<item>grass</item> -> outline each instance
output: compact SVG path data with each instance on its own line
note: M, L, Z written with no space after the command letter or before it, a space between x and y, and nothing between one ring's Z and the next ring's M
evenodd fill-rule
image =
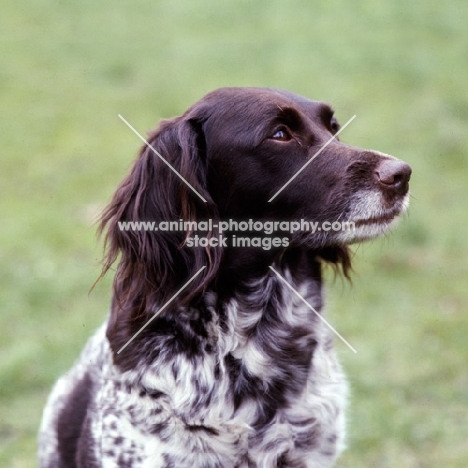
M329 319L358 351L357 355L336 342L353 389L349 415L349 448L337 465L341 467L467 468L468 464L468 369L468 329L466 271L468 263L467 148L468 100L465 81L468 68L468 9L464 0L396 2L334 0L317 6L304 0L261 2L163 2L140 0L133 2L62 2L55 0L17 1L4 2L0 25L3 61L0 71L0 120L2 131L0 229L0 465L18 468L35 466L36 435L45 398L54 380L70 366L93 329L104 319L108 309L111 278L107 278L90 294L89 289L98 275L101 252L92 221L128 169L140 143L116 116L120 113L142 132L155 126L160 118L178 115L210 89L228 85L276 86L332 103L342 123L357 113L356 121L343 132L344 141L394 154L413 165L412 200L409 214L390 236L356 248L354 286L329 281Z

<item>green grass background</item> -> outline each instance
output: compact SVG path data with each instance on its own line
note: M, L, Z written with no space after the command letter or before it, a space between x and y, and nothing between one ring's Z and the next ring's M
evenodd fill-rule
M358 351L356 355L340 342L336 343L352 387L349 416L349 448L337 463L340 468L466 468L468 464L468 209L468 85L468 5L465 0L429 1L332 0L328 2L300 1L117 1L5 0L0 18L1 55L0 90L1 171L0 179L0 466L19 468L35 466L36 435L45 399L54 380L71 365L88 337L108 313L111 277L88 292L98 275L102 246L96 241L93 220L130 166L141 141L116 117L119 112L142 132L154 127L160 118L178 115L209 90L227 85L280 87L333 104L342 123L357 113L357 118L341 136L345 142L394 154L413 165L411 210L391 235L356 248L354 285L329 281L328 318Z

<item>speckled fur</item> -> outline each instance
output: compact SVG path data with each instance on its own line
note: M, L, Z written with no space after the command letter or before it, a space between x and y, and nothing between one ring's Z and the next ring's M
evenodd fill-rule
M83 466L162 468L235 467L242 468L299 467L322 468L331 466L344 444L344 410L347 387L332 346L330 330L274 276L268 276L256 282L248 299L250 310L246 310L245 298L238 297L223 305L227 311L228 322L221 324L214 292L206 293L205 304L211 316L207 326L208 332L203 344L210 345L209 351L190 361L182 356L176 357L177 372L172 361L162 357L149 363L144 361L132 371L122 372L112 364L112 355L102 327L90 341L73 369L58 382L48 404L41 432L41 467L62 467L57 458L56 419L77 383L86 373L92 377L92 396L87 418L88 464ZM231 368L233 360L240 365L243 373L258 382L258 389L237 401ZM283 275L319 310L321 306L321 286L312 280L296 284L289 270ZM286 344L307 356L307 365L302 368L294 368L294 359L286 356L280 346ZM284 401L267 403L267 395L271 385L284 385ZM269 340L261 346L252 330L263 327L268 329ZM269 315L282 319L269 326L259 323Z

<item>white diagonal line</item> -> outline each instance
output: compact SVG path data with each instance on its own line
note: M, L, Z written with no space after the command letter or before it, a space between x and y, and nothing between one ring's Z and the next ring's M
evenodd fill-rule
M197 273L178 290L159 310L139 329L125 345L123 345L117 353L118 354L144 330L171 302L199 275L207 266L203 266L203 267L199 269Z
M272 266L268 266L286 285L289 289L293 292L313 311L336 335L355 353L357 353L354 347L351 346L348 341L343 338L341 334L325 319L324 319L322 315L318 313L312 305L297 291L288 283L286 279L281 276Z
M356 116L355 114L348 122L341 127L339 131L328 140L303 166L268 200L269 203L285 188L313 161L340 133L352 122Z
M206 203L207 201L180 173L168 162L166 160L142 135L122 116L123 115L118 114L119 118L143 141L170 169L188 186L191 190L199 196L202 201Z

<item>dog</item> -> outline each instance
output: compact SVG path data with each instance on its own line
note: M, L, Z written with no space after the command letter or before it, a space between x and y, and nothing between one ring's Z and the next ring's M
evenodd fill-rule
M322 270L327 263L348 277L351 270L350 244L374 238L386 232L408 205L411 166L384 153L352 147L339 141L340 127L331 106L284 91L259 88L222 88L207 95L180 116L160 123L141 150L128 176L122 181L102 215L100 230L105 236L104 275L117 260L110 316L88 343L74 367L58 381L45 408L39 439L39 456L41 468L324 468L333 466L345 443L346 381L334 351L333 332L322 319ZM158 225L161 229L129 229L124 227L142 221ZM312 219L319 227L313 231L296 227ZM353 229L329 229L338 222L353 225ZM175 223L172 231L162 228L170 222ZM268 235L258 227L269 226Z

